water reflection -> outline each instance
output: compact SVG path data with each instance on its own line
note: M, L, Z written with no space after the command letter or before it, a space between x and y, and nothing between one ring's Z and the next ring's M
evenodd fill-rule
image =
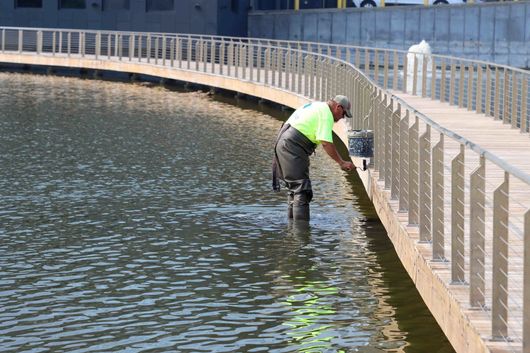
M378 352L431 352L448 345L435 324L422 316L427 312L416 296L412 305L401 300L416 295L372 210L360 192L359 180L339 170L324 153L317 153L311 172L316 184L311 223L304 228L286 221L284 194L271 194L269 175L272 144L280 122L266 114L226 104L196 92L178 92L127 84L25 75L0 74L0 177L0 351L5 352L260 352Z

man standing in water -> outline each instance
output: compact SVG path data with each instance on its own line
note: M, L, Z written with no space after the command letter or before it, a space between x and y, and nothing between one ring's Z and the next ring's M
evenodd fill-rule
M309 221L310 217L309 204L313 196L309 174L309 156L314 152L317 145L321 144L328 155L340 165L341 169L348 171L354 168L353 162L342 160L333 142L332 135L333 124L346 116L352 118L350 101L346 96L338 95L327 102L311 102L297 109L289 118L282 127L277 138L273 163L273 190L280 191L279 178L286 183L288 190L288 217L297 220Z

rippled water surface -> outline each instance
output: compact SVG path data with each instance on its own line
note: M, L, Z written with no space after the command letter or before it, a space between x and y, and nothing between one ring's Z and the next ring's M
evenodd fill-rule
M281 121L269 115L229 104L197 92L177 92L155 87L75 79L1 73L0 82L0 352L449 352L453 351L421 301L395 255L383 229L366 200L357 179L341 171L320 148L312 162L315 197L310 228L292 227L285 218L285 193L270 193L269 169L273 140Z

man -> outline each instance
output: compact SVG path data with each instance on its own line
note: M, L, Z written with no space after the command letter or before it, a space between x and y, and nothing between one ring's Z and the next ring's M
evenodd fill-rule
M277 192L280 188L279 179L283 179L288 189L288 217L297 220L310 220L309 204L313 196L309 174L309 156L314 152L317 145L321 144L328 155L340 165L341 169L348 171L354 168L353 162L342 160L333 142L332 135L333 124L345 116L352 117L350 100L344 95L338 95L327 102L312 102L305 105L295 111L281 128L277 138L273 163L273 189Z

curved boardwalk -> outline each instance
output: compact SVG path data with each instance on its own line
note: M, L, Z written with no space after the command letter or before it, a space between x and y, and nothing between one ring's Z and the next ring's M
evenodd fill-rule
M23 29L3 29L0 62L36 65L72 67L145 74L228 89L263 98L295 108L310 100L324 100L339 93L352 97L355 119L348 125L336 124L335 131L347 145L347 128L371 128L375 135L375 154L369 170L359 174L401 260L424 300L457 352L530 352L530 292L530 273L522 271L530 265L530 239L530 195L530 139L528 134L527 79L524 74L503 68L490 71L490 65L453 64L446 73L446 61L431 66L442 68L439 95L446 95L446 77L460 77L458 95L451 85L450 100L459 99L461 108L437 100L396 91L400 82L406 92L407 56L400 63L395 52L379 59L381 52L363 49L364 64L359 50L355 49L355 66L350 63L350 48L328 49L326 55L299 44L295 49L288 43L237 41L233 39L171 36L158 34L85 32ZM474 94L481 103L482 69L487 71L486 89L491 86L491 76L503 78L504 89L491 101L490 93L486 93L485 105L499 121L472 110ZM381 80L377 72L385 70L384 87L394 86L394 91L382 88L369 78L370 70L374 70L374 79ZM423 91L431 87L431 96L436 97L436 83L423 80ZM418 74L418 62L414 59L414 81ZM473 89L472 72L480 75ZM463 91L464 79L468 80L468 91ZM387 75L386 71L393 66L394 72Z

